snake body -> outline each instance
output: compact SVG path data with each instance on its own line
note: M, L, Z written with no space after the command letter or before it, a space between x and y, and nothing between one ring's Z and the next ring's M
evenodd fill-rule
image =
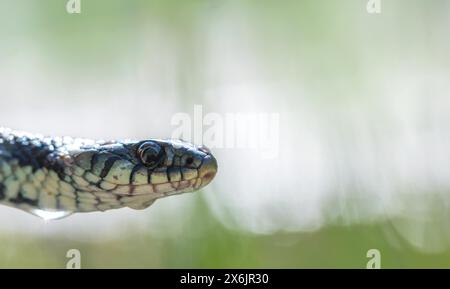
M151 139L139 141L130 140L108 141L97 141L85 139L65 137L48 137L9 130L0 128L0 203L39 215L38 212L86 212L103 211L125 207L136 209L145 209L157 199L171 195L194 191L203 188L213 179L217 171L217 161L205 146L198 146L178 140L169 140Z

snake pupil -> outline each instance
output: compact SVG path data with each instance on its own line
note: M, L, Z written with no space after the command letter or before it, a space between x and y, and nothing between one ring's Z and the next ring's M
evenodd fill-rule
M155 161L154 155L148 155L147 153L145 163L150 164L148 165L152 165Z
M155 167L162 161L163 157L163 153L161 147L157 144L153 142L144 142L138 149L138 153L140 157L142 162L147 166L151 168Z

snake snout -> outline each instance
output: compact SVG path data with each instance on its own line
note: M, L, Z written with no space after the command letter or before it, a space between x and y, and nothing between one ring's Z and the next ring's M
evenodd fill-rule
M202 180L202 184L201 187L203 187L210 183L217 173L218 167L216 159L210 154L208 154L203 160L202 164L199 169L199 176Z

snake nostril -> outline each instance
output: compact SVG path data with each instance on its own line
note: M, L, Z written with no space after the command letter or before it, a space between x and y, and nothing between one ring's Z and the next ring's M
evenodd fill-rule
M199 147L199 150L205 153L210 155L211 153L210 149L203 145L204 146Z

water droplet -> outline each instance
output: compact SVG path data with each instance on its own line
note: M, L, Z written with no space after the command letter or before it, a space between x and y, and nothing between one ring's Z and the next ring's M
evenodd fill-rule
M46 221L52 220L61 219L68 216L72 214L74 212L66 211L49 211L37 209L33 210L32 209L31 213L41 218Z

